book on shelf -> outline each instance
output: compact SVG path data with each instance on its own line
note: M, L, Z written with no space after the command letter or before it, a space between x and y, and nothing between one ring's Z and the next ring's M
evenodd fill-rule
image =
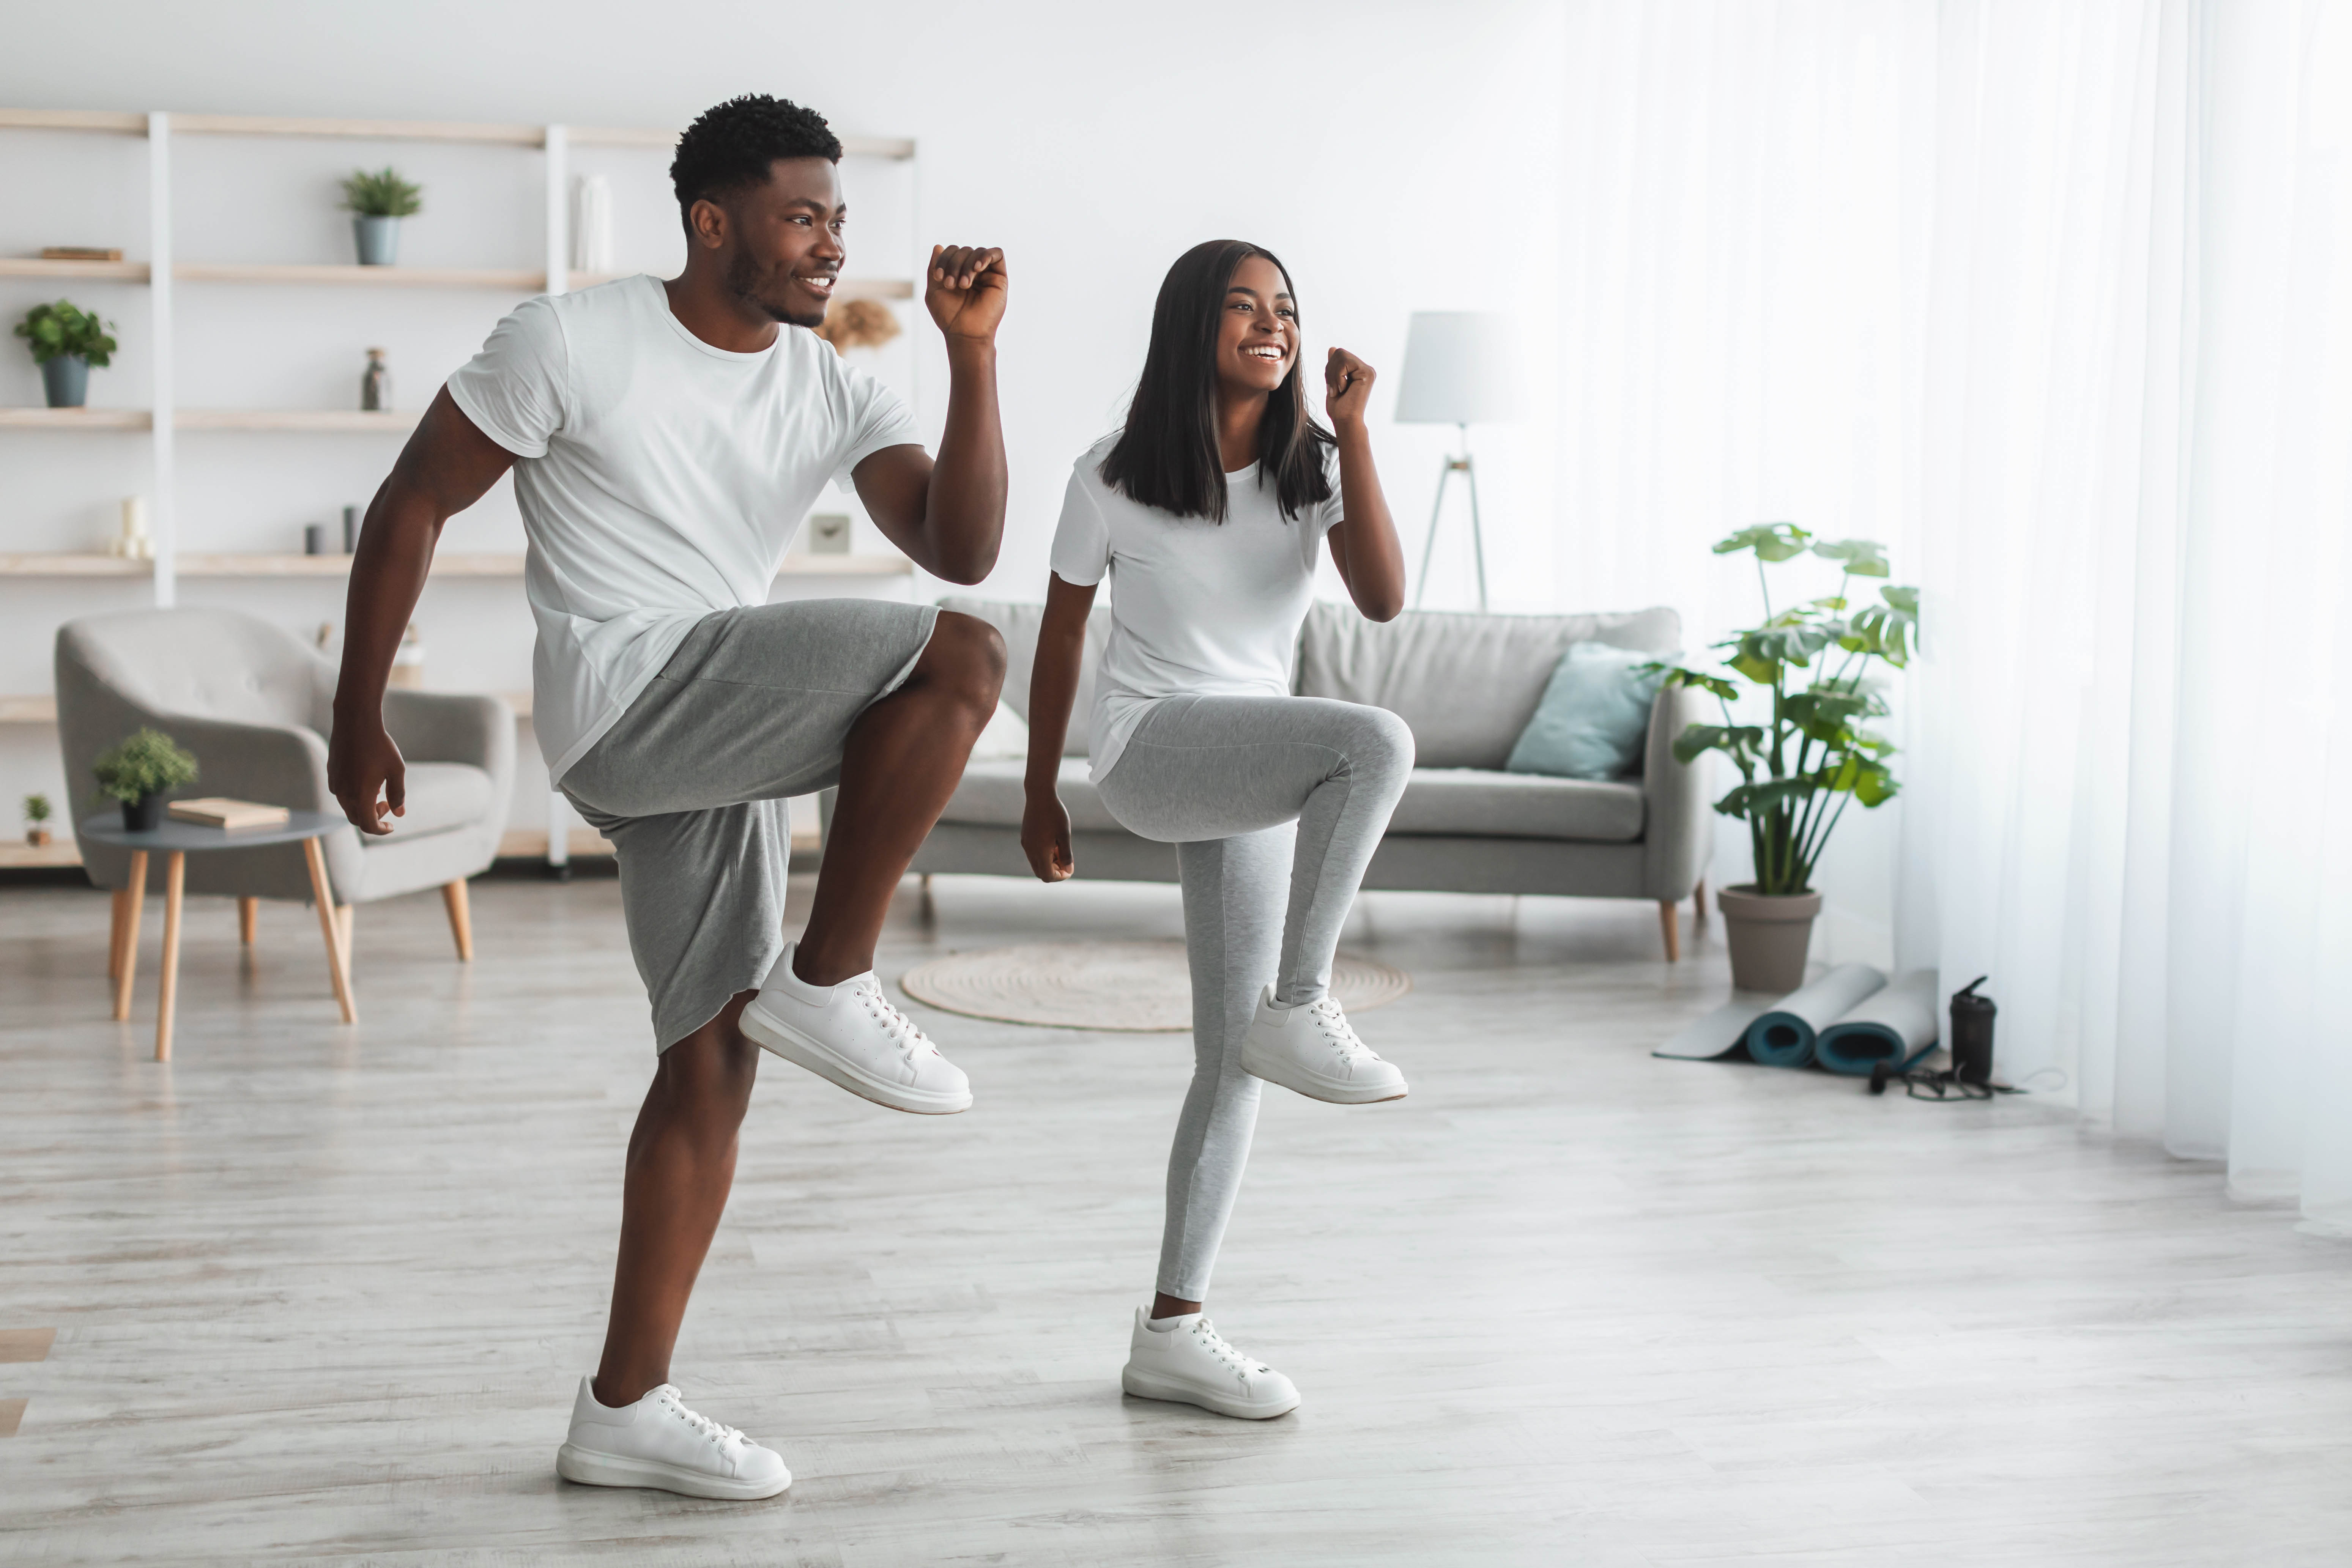
M41 259L51 260L98 262L120 262L124 255L120 247L62 246L44 246L40 254Z
M200 798L169 802L166 812L173 820L231 830L281 825L289 821L289 810L285 807L220 798Z

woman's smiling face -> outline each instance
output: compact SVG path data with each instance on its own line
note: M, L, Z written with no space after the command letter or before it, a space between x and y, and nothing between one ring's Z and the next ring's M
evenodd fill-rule
M1220 389L1239 395L1264 394L1276 390L1294 368L1300 345L1296 310L1281 270L1264 256L1249 256L1235 268L1224 298L1216 360Z

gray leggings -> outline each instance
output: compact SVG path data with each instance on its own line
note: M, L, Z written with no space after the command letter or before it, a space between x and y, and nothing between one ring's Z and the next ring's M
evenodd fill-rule
M1413 764L1413 738L1402 720L1382 709L1316 697L1178 697L1152 708L1097 792L1113 817L1141 837L1177 844L1193 1000L1196 1065L1171 1149L1158 1290L1179 1300L1202 1301L1249 1152L1260 1083L1240 1067L1241 1049L1265 985L1275 984L1277 1000L1296 1006L1325 996L1340 929Z

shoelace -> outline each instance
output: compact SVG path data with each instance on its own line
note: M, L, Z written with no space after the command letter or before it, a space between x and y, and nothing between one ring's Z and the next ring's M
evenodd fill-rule
M729 1440L748 1444L750 1439L741 1431L705 1416L684 1405L681 1392L676 1385L663 1385L656 1391L664 1404L718 1447L724 1447Z
M1351 1063L1365 1060L1380 1060L1375 1052L1356 1035L1342 1010L1336 1002L1326 997L1310 1005L1310 1015L1343 1061Z
M1271 1371L1270 1367L1251 1362L1222 1337L1210 1320L1202 1317L1195 1321L1191 1333L1207 1352L1236 1372L1244 1373L1253 1371L1263 1374Z
M937 1055L936 1047L914 1022L894 1007L880 991L878 985L857 987L858 994L885 1035L910 1060L925 1051Z

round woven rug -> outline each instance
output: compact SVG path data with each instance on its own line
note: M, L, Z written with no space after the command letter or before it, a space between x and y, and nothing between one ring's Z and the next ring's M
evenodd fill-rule
M1027 945L948 955L911 969L898 983L909 998L942 1010L1001 1021L1103 1031L1181 1032L1192 1028L1192 1006L1186 949L1178 940ZM1402 970L1361 956L1341 952L1334 961L1331 990L1344 1009L1356 1013L1391 1002L1412 989L1411 977Z

